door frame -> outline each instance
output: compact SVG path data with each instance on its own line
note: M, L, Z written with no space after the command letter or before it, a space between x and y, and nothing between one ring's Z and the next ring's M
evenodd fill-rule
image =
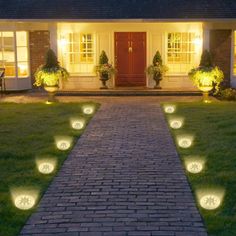
M147 63L149 62L148 53L149 43L148 38L149 40L149 35L148 31L113 31L113 42L114 48L113 46L114 59L114 63L116 66L116 57L115 59L116 55L116 39L115 34L118 33L145 33L145 42L146 40L145 47L145 58L146 56L145 61L146 61L145 68L147 67ZM114 87L120 87L117 84L117 77L115 74L114 78L114 82L113 83ZM149 77L145 76L145 85L142 86L147 87L148 87L148 78ZM139 86L127 86L127 88L129 87L134 88Z

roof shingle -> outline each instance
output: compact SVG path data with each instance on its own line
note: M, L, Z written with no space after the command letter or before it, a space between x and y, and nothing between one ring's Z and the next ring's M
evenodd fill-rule
M219 18L236 19L236 0L6 0L0 0L0 19L79 19L84 20L89 19L93 20L112 19L191 19L206 19Z

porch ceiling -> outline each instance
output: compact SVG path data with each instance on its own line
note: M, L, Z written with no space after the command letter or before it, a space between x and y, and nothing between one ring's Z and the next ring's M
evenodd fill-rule
M184 20L199 19L199 20L206 19L236 19L236 1L232 0L7 0L9 1L3 0L0 3L0 19L55 19L88 20L131 19L151 19L155 20L170 19L180 19Z

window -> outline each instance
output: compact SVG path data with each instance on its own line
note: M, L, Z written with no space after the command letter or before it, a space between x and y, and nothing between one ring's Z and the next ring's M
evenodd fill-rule
M94 66L95 60L95 48L94 35L90 33L69 33L68 38L67 36L68 41L68 45L67 45L65 53L63 57L67 57L62 60L66 62L66 67L69 71L70 73L75 74L79 73L85 74L89 74L93 73Z
M186 73L194 66L195 52L195 46L194 42L195 38L195 34L194 33L184 32L185 33L179 32L175 32L177 33L168 33L167 46L167 62L169 69L169 73Z
M236 31L234 31L234 64L233 71L233 75L236 76Z
M28 64L28 47L27 32L21 31L17 32L0 32L0 67L4 67L5 69L5 76L8 77L26 77L29 75Z

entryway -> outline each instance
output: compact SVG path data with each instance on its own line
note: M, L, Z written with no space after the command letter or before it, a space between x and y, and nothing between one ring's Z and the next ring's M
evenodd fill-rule
M115 32L115 64L118 71L116 76L115 83L116 86L146 86L146 76L144 71L146 66L146 32Z

